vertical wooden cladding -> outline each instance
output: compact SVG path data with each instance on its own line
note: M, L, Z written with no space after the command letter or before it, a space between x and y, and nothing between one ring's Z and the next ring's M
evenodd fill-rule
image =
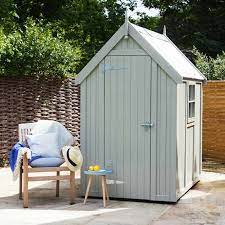
M106 68L114 68L105 71L105 159L106 167L112 166L114 172L109 179L111 196L116 197L138 199L147 199L163 201L175 201L175 179L176 161L172 154L175 153L176 145L176 127L176 85L162 69L148 56L107 56L105 60ZM154 124L152 128L144 128L141 124L146 122L151 122Z
M195 83L195 117L192 123L188 123L187 116L187 106L188 108L187 99L187 95L188 83L184 83L177 86L177 116L178 114L177 122L178 120L177 129L177 188L178 196L180 196L186 192L191 186L199 180L199 176L201 172L201 152L202 154L201 147L201 126L202 122L201 113L201 106L202 98L201 94L202 88L202 83Z
M86 105L81 108L86 113L82 117L82 126L85 131L82 132L83 144L80 148L85 148L87 165L97 163L114 170L108 178L110 193L112 197L166 201L174 202L193 185L193 181L197 180L200 172L201 142L201 99L200 94L202 86L196 83L196 115L194 127L187 125L187 99L185 83L182 83L185 75L182 65L176 65L183 61L184 57L174 46L170 46L179 57L177 61L170 61L165 53L158 44L154 46L162 37L163 42L167 42L168 46L172 44L165 36L155 35L149 31L130 24L128 29L129 37L124 38L124 33L121 28L80 73L78 81L86 90L82 95L81 104ZM185 64L190 70L187 75L194 84L194 79L204 79L187 61ZM97 185L91 195L98 196ZM104 61L97 65L102 60Z
M182 84L177 85L177 135L177 186L178 194L180 193L185 189L186 185L185 179L186 175L185 173L186 169L186 126L187 122L186 111L187 111L186 107L187 105L185 100L186 98L186 84L184 83Z
M185 181L185 187L193 186L192 185L193 181L193 168L194 150L194 139L195 129L195 125L189 127L187 127L186 132L186 157L185 166L186 164L185 173L186 174Z
M82 84L81 99L82 97L81 112L81 130L82 134L81 147L84 151L84 170L89 165L97 163L108 168L112 168L114 172L108 179L110 194L113 197L140 199L146 199L164 201L174 201L175 192L173 188L175 185L175 176L173 172L176 167L176 163L173 153L176 142L175 138L176 128L176 85L162 69L148 56L107 56L104 60ZM95 197L99 195L98 185L95 185L91 194ZM151 122L154 124L152 128L146 128L140 125L146 122ZM82 176L83 190L85 190L86 180Z
M194 153L193 168L194 172L193 176L193 180L199 179L199 175L201 174L202 164L201 166L202 158L202 116L202 84L198 83L196 83L195 88L196 93L196 97L195 120L194 147Z
M156 169L157 167L156 176L157 179L156 184L156 200L165 201L176 201L176 194L175 190L176 182L175 176L176 172L176 136L173 134L176 134L176 96L176 84L158 65L157 70L157 97L156 102L157 108L157 112L156 119L157 117L156 130L156 163L157 161ZM152 148L151 151L155 151Z
M82 100L81 109L81 129L82 135L81 148L85 154L84 155L84 159L85 165L84 163L83 169L87 169L87 167L91 165L98 164L104 167L104 61L99 64L86 80L82 83L81 88L81 102ZM99 191L99 186L96 178L95 183L92 191L94 195L98 195ZM86 181L85 177L82 177L85 186L87 181Z

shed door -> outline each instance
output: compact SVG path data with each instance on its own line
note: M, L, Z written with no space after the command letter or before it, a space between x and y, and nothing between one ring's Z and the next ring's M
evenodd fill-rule
M104 63L105 79L105 166L113 169L113 173L108 180L110 191L110 195L115 197L139 199L149 199L150 197L151 145L151 134L152 128L147 124L156 123L151 118L151 58L148 56L107 56Z

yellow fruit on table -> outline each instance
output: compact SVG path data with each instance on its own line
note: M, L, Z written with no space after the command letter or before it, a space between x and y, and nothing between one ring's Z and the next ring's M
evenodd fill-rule
M98 171L102 168L98 165L95 165L94 167L94 171Z
M94 166L89 166L89 170L92 171L94 171Z

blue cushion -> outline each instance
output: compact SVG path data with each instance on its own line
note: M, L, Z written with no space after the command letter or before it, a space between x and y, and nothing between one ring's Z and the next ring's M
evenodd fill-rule
M57 167L63 164L64 163L64 159L60 158L57 158L49 157L47 158L40 158L33 160L30 164L31 167Z

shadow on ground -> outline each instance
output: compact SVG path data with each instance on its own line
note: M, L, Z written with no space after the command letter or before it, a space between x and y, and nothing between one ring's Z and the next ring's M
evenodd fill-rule
M72 205L69 204L68 183L62 180L61 184L60 197L55 197L55 182L31 182L29 190L29 209L23 209L22 205L22 201L18 199L18 182L12 182L12 181L9 169L0 169L0 178L1 182L0 191L0 225L7 225L11 224L16 225L48 225L67 225L86 224L90 225L97 224L95 225L108 224L125 224L129 225L133 224L148 225L155 221L167 210L172 206L165 204L148 203L144 202L121 201L111 200L107 208L103 208L102 203L102 199L89 199L86 205L83 204L83 198L77 198L76 204Z
M65 182L61 182L60 198L55 197L55 182L32 182L29 190L30 196L30 209L22 209L22 201L17 198L18 183L13 183L11 177L9 169L0 169L0 179L1 183L0 188L0 225L7 225L11 224L16 225L103 225L107 224L114 225L201 225L225 225L225 173L202 172L201 181L182 197L178 203L173 205L141 202L121 201L111 200L107 208L102 208L102 199L89 199L87 205L83 205L83 198L78 198L76 205L69 205L68 184Z

